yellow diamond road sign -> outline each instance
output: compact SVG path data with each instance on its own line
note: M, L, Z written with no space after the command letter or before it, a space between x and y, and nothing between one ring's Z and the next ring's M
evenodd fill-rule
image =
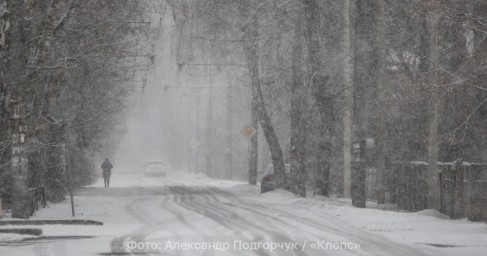
M250 138L254 136L256 132L256 131L253 127L249 126L244 126L242 130L240 131L243 136L249 139Z

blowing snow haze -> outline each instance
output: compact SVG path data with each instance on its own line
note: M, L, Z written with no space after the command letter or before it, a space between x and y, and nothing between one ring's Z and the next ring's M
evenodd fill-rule
M121 0L113 1L49 0L0 0L0 255L405 255L487 255L487 79L486 2L482 0L455 1L343 0L230 0Z

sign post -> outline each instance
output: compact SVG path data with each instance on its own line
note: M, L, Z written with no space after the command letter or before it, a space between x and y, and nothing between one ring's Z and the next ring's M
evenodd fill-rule
M246 138L247 138L248 144L248 158L249 166L251 166L252 156L252 155L257 154L257 152L253 152L253 150L251 150L251 138L256 135L257 131L253 127L249 125L245 125L240 131L241 134ZM250 171L249 172L249 176L251 176Z

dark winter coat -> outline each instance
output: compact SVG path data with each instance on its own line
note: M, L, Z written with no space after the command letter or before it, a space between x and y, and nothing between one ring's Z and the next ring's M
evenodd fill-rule
M110 177L111 175L111 169L113 168L112 164L108 161L104 161L102 165L101 166L102 170L103 168L103 177L106 178Z
M113 170L113 168L112 164L108 161L104 161L102 165L101 164L101 168L105 171L106 170L110 171L112 168Z

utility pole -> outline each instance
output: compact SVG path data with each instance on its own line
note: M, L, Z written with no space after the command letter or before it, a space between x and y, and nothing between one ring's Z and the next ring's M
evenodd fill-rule
M214 173L212 164L213 152L213 147L212 134L213 136L212 127L212 118L213 120L212 113L212 89L211 82L212 84L211 75L211 67L206 65L208 77L208 99L207 120L206 139L207 143L206 144L206 172L210 177L214 177Z
M194 141L194 139L192 135L192 132L191 127L195 127L192 124L193 109L192 108L192 94L190 94L189 97L186 97L186 103L185 105L188 110L187 113L187 122L185 126L186 130L185 132L189 135L188 137L188 141L187 145L188 149L187 154L188 172L193 174L194 170L194 156L193 154L195 149L193 145Z
M248 171L249 184L253 185L257 185L258 145L258 128L259 120L258 89L260 81L259 80L259 55L257 42L252 39L258 38L259 32L258 14L252 14L252 10L255 8L253 1L247 1L249 2L241 5L243 15L241 17L251 17L252 21L250 22L242 19L242 26L244 50L246 53L247 62L250 74L251 84L251 110L250 125L255 131L255 135L249 138L249 173Z
M196 115L196 142L197 144L195 148L196 152L196 173L200 173L201 171L201 154L200 156L201 150L201 145L200 124L200 112L201 98L201 94L199 90L197 91L196 102L196 111L195 109Z
M225 154L226 152L226 159L228 168L227 173L228 171L228 178L231 179L233 178L233 118L232 114L233 108L233 88L234 87L230 86L227 89L227 114L226 119L227 125L226 123L227 128L226 149Z
M71 168L69 168L69 156L68 152L67 145L70 141L70 133L66 123L64 121L61 125L61 133L62 135L61 140L62 138L61 145L62 149L61 160L62 167L64 170L65 175L67 175L71 206L72 217L75 217L74 198L73 194L73 190L72 177Z

